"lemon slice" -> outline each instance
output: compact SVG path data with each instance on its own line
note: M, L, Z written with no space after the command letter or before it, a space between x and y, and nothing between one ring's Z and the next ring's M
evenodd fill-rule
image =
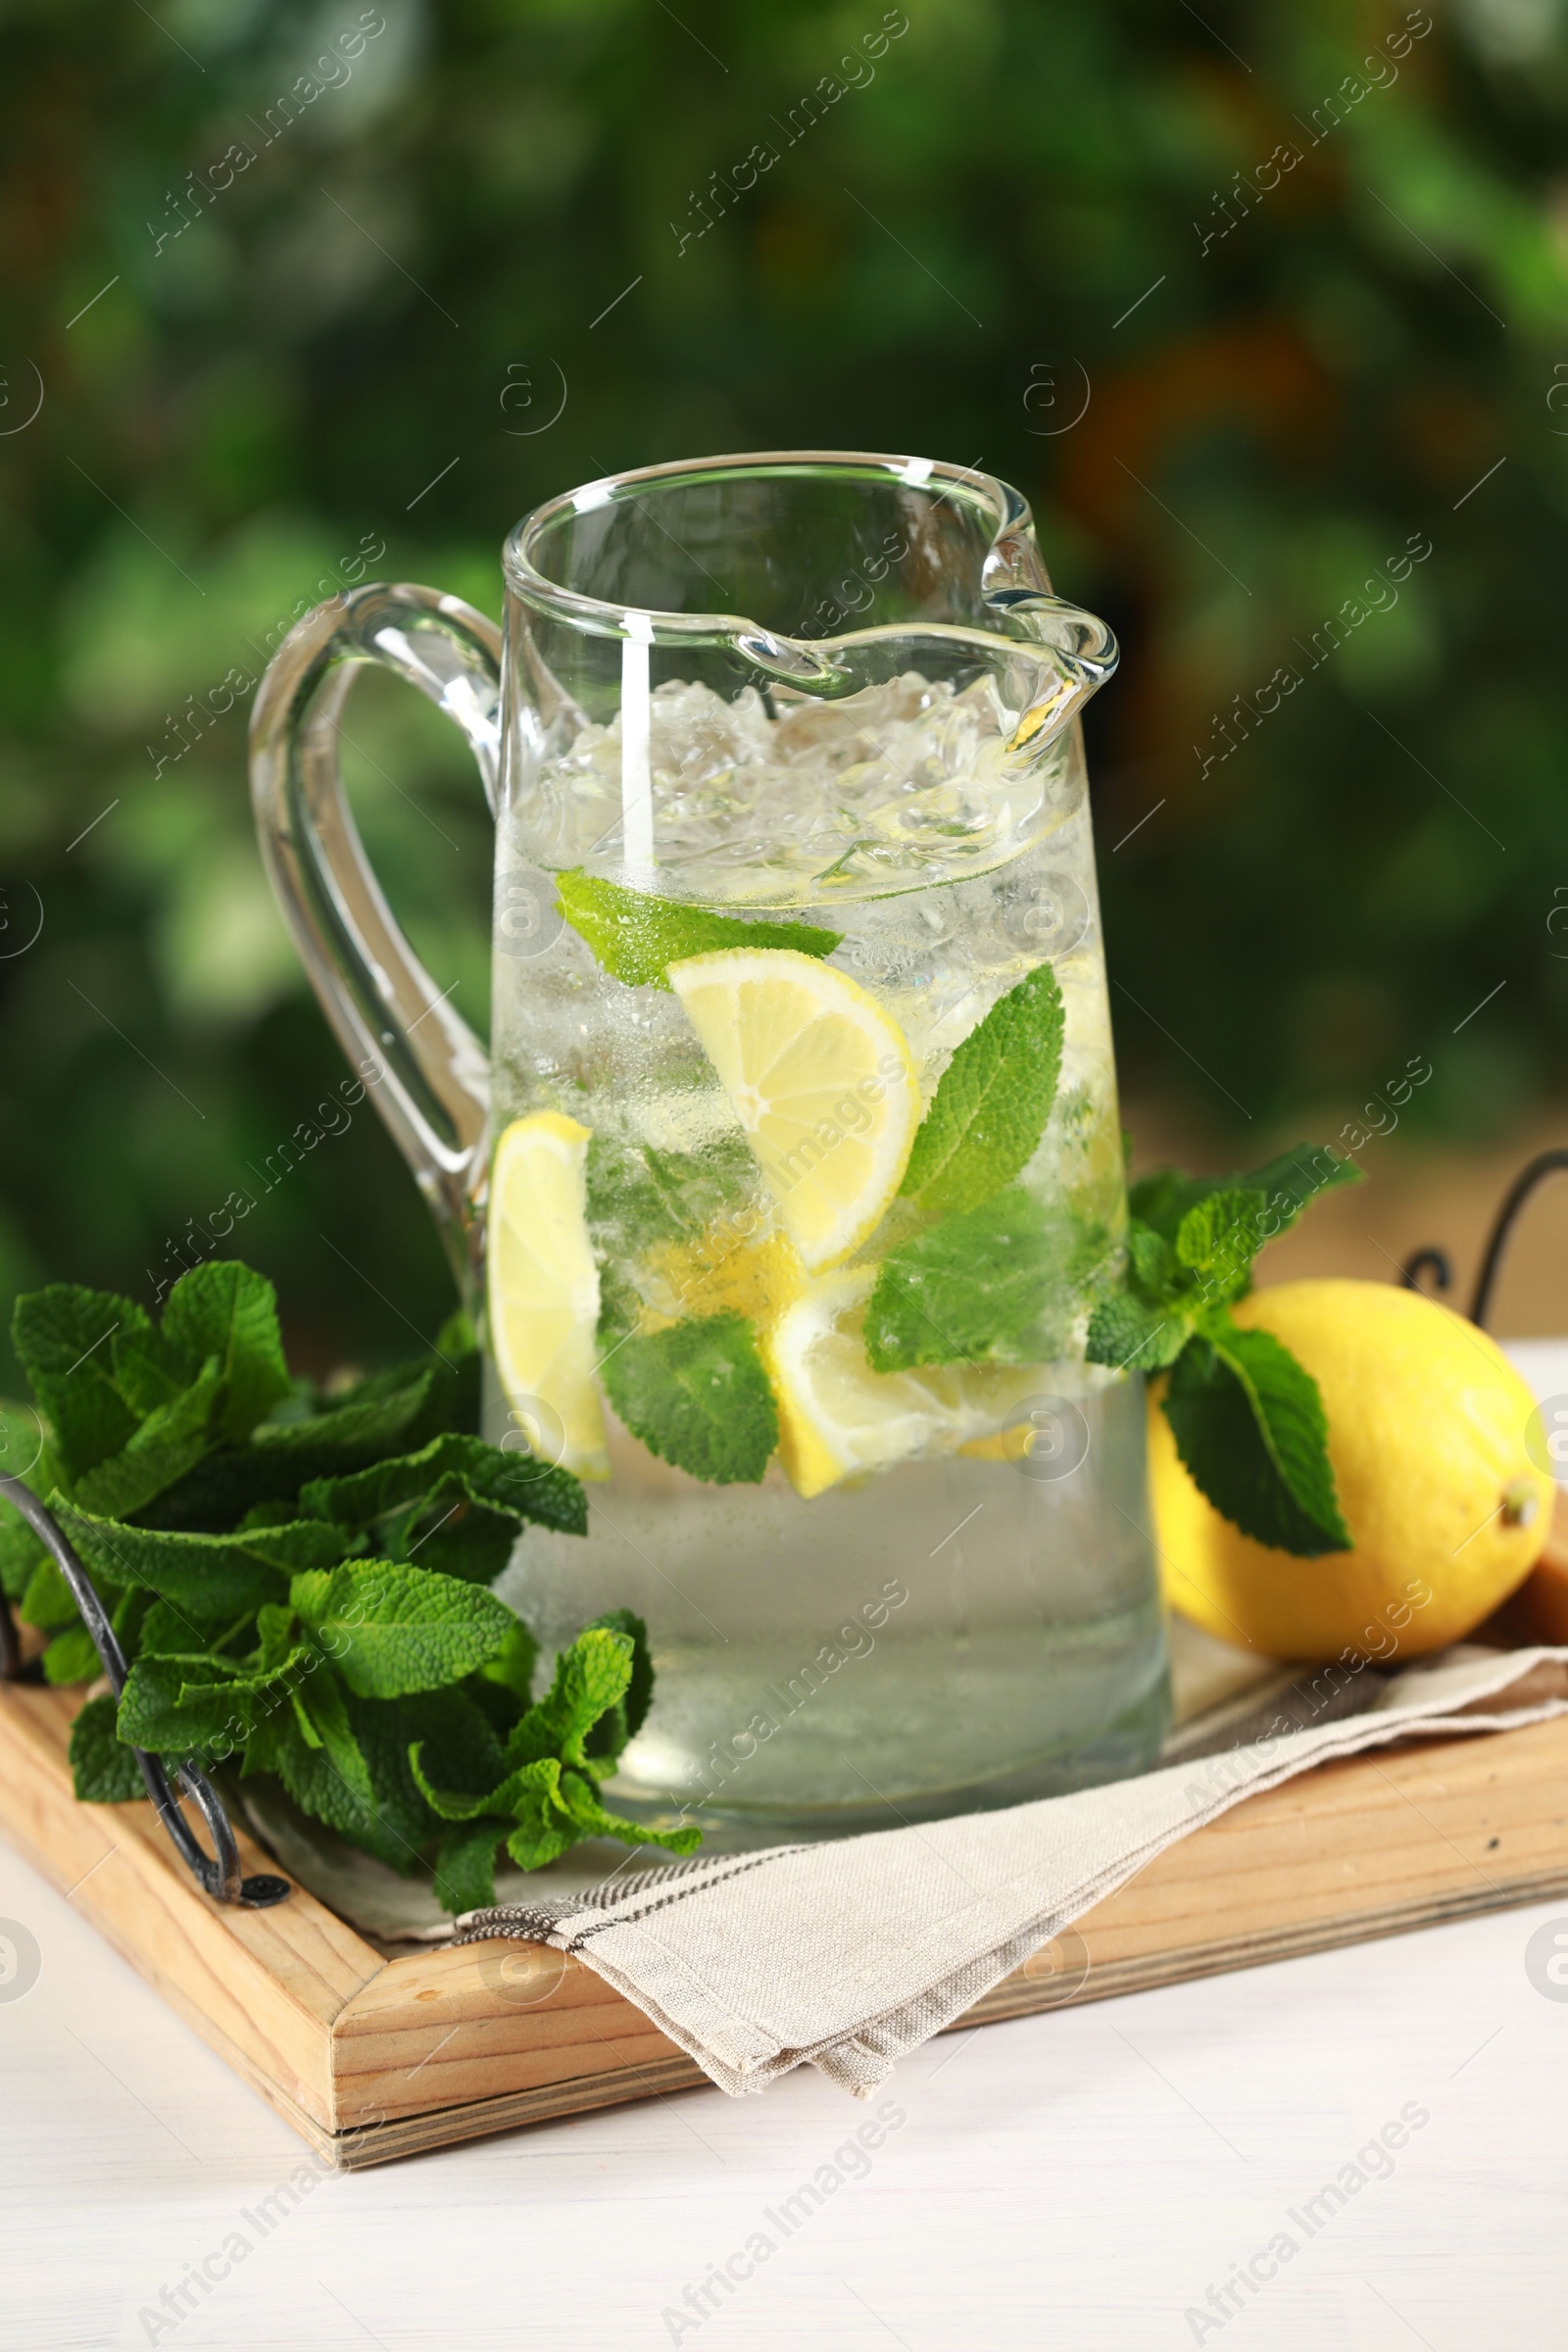
M910 1049L896 1023L855 980L807 955L788 950L737 949L678 959L668 966L668 979L726 1091L804 1267L814 1273L841 1262L872 1232L901 1184L922 1109Z
M806 1280L797 1251L786 1236L774 1233L756 1241L739 1236L722 1220L690 1241L666 1244L654 1252L646 1266L650 1309L662 1320L735 1312L757 1325L769 1325L799 1298Z
M594 1379L600 1282L586 1225L587 1128L559 1112L543 1111L514 1121L501 1134L493 1159L488 1229L490 1343L496 1369L514 1418L539 1455L585 1477L608 1477L607 1432Z
M945 1367L879 1375L867 1365L859 1327L877 1268L843 1269L818 1281L760 1338L760 1352L775 1394L780 1423L779 1455L799 1494L809 1499L846 1477L916 1457L951 1453L997 1430L1019 1401L1038 1393L1044 1376L1040 1367Z

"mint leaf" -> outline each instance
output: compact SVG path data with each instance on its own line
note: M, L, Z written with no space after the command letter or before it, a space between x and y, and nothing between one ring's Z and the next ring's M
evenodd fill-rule
M1146 1375L1170 1365L1186 1347L1192 1331L1191 1318L1175 1309L1150 1305L1129 1292L1114 1292L1100 1299L1090 1316L1085 1352L1087 1361Z
M432 1788L420 1775L416 1756L413 1764L427 1801L442 1819L468 1824L481 1842L503 1805L514 1824L506 1839L510 1856L525 1871L543 1867L586 1837L614 1838L634 1847L652 1845L682 1855L692 1852L701 1841L701 1831L695 1824L673 1832L658 1832L606 1811L591 1781L553 1756L543 1756L515 1771L491 1798L459 1799Z
M640 1619L619 1610L589 1627L558 1658L550 1692L514 1726L507 1744L505 1773L488 1785L451 1786L452 1774L422 1741L410 1750L410 1771L432 1813L453 1826L438 1865L438 1888L448 1909L473 1908L489 1898L496 1841L506 1834L509 1853L522 1869L542 1867L585 1837L612 1837L633 1845L655 1844L680 1854L694 1850L702 1835L696 1827L660 1834L607 1812L593 1784L610 1772L627 1734L641 1722L652 1673Z
M584 1740L585 1752L590 1759L607 1758L615 1761L646 1720L653 1693L655 1675L646 1622L628 1608L607 1611L584 1629L585 1634L605 1630L620 1635L632 1643L629 1677L623 1694L608 1710Z
M60 1482L61 1470L47 1443L39 1449L37 1416L24 1408L0 1404L0 1474L26 1478L36 1492L47 1493ZM9 1601L20 1599L37 1562L46 1555L42 1544L13 1504L0 1499L0 1591Z
M713 1138L700 1152L681 1152L616 1140L599 1129L590 1139L586 1161L587 1218L599 1257L638 1257L660 1242L678 1241L706 1230L721 1213L758 1197L757 1159L742 1136L726 1134Z
M842 934L803 923L748 920L714 913L698 906L639 892L573 868L556 876L560 911L610 974L627 985L668 988L667 964L704 953L736 948L783 949L825 957L841 944Z
M68 1582L51 1556L45 1554L38 1560L20 1601L19 1612L24 1622L36 1628L56 1632L75 1622L77 1617L76 1604Z
M349 1399L316 1415L290 1422L263 1422L250 1433L251 1451L285 1466L296 1480L368 1466L390 1451L421 1446L438 1429L421 1425L439 1417L449 1383L443 1383L440 1366L433 1365L411 1376L405 1372L392 1387L368 1380Z
M313 1480L300 1490L304 1509L351 1529L381 1528L377 1548L390 1558L410 1555L388 1544L389 1531L398 1544L419 1541L425 1520L442 1518L453 1503L469 1505L466 1520L491 1525L504 1514L503 1549L491 1575L507 1564L518 1525L527 1520L563 1532L586 1534L586 1503L581 1483L568 1472L491 1446L472 1436L449 1431L416 1452L378 1462L370 1469L342 1477ZM435 1567L443 1563L422 1553L420 1564Z
M140 1769L131 1748L120 1740L116 1726L117 1701L107 1693L84 1703L73 1722L69 1749L76 1799L103 1804L131 1801L147 1794Z
M1307 1557L1350 1548L1352 1540L1340 1511L1327 1446L1327 1424L1317 1384L1282 1344L1266 1331L1240 1329L1227 1315L1215 1314L1188 1344L1172 1370L1163 1405L1182 1459L1199 1488L1218 1511L1255 1542Z
M64 1686L96 1680L103 1670L96 1647L85 1626L79 1623L56 1635L43 1651L42 1664L45 1680L52 1686Z
M1064 1351L1080 1292L1102 1255L1102 1235L1062 1211L1047 1209L1026 1188L1014 1185L966 1214L948 1217L892 1250L882 1261L865 1315L864 1342L868 1361L877 1372L899 1371L926 1363L1048 1361Z
M191 1617L223 1621L285 1597L287 1574L308 1566L328 1566L342 1556L346 1542L341 1532L315 1520L220 1536L149 1530L87 1514L57 1494L51 1497L51 1509L91 1573L115 1585L138 1585L156 1592Z
M223 1668L217 1660L199 1657L141 1657L131 1666L120 1703L119 1726L121 1739L153 1752L177 1755L198 1754L218 1763L246 1743L259 1723L279 1710L288 1713L289 1685L286 1675L253 1676Z
M430 1775L445 1787L469 1791L493 1789L506 1777L507 1763L504 1747L493 1725L473 1696L471 1683L420 1693L400 1703L401 1716L412 1740L420 1742Z
M1161 1302L1175 1298L1191 1287L1189 1274L1169 1241L1151 1227L1134 1218L1129 1225L1127 1241L1129 1279L1150 1300Z
M174 1285L162 1313L162 1337L186 1359L189 1378L209 1359L216 1359L225 1392L218 1434L238 1443L278 1402L290 1394L292 1385L283 1354L273 1285L238 1260L213 1260L183 1275Z
M634 1655L633 1638L619 1630L600 1625L586 1629L567 1649L558 1653L555 1676L549 1692L515 1725L507 1744L507 1761L514 1767L527 1764L544 1755L559 1755L564 1762L587 1768L585 1740L603 1716L622 1699L631 1683Z
M918 1130L901 1190L932 1211L960 1213L976 1207L1011 1181L1033 1156L1050 1118L1059 1075L1064 1020L1062 997L1051 965L1043 963L998 1001L955 1052Z
M673 1831L662 1832L606 1811L593 1785L574 1772L564 1771L561 1775L557 1799L578 1838L599 1837L613 1838L633 1847L652 1846L682 1856L689 1854L701 1843L702 1830L695 1824Z
M431 1420L438 1420L453 1393L451 1381L443 1382L436 1366L387 1388L368 1380L348 1403L299 1419L259 1423L243 1447L215 1451L142 1512L149 1525L172 1528L201 1528L234 1520L258 1504L293 1498L304 1481L368 1468L388 1453L422 1446L436 1432Z
M482 1587L509 1558L521 1524L585 1533L584 1491L568 1473L483 1444L476 1433L478 1360L466 1317L450 1318L432 1362L397 1365L327 1398L286 1372L270 1286L239 1263L213 1262L180 1281L158 1328L127 1299L63 1285L18 1303L18 1348L60 1427L51 1437L34 1409L0 1406L0 1467L24 1468L99 1585L130 1668L122 1698L82 1709L73 1758L79 1792L108 1801L140 1793L128 1743L216 1763L242 1751L245 1772L273 1772L296 1805L404 1873L416 1868L441 1823L414 1776L413 1753L463 1818L444 1841L447 1898L470 1906L492 1886L494 1851L504 1838L561 1852L600 1819L592 1780L609 1773L647 1707L653 1673L643 1626L624 1610L587 1630L536 1709L528 1703L537 1648L527 1629ZM100 1666L67 1585L18 1512L0 1506L0 1584L53 1639L43 1660L51 1681L96 1679ZM701 1215L685 1167L654 1154L637 1177ZM523 1749L548 1749L521 1762L505 1744L524 1723ZM709 1169L707 1200L730 1189ZM510 1781L516 1804L493 1802Z
M368 1802L355 1793L323 1747L310 1747L289 1709L264 1720L246 1750L245 1774L265 1769L274 1772L295 1804L339 1835L407 1878L420 1866L421 1850L435 1825L407 1766L410 1730L403 1703L380 1704L344 1696L349 1724L367 1765L371 1792Z
M217 1357L208 1359L191 1385L149 1412L125 1447L93 1467L75 1482L74 1494L82 1507L102 1516L119 1518L140 1509L180 1479L212 1449L224 1385Z
M124 1401L138 1417L148 1415L174 1400L187 1386L196 1367L188 1366L159 1332L134 1325L123 1326L112 1336L105 1350L115 1386Z
M543 1757L514 1776L510 1795L515 1824L507 1839L507 1851L519 1868L526 1870L544 1867L578 1841L581 1836L561 1796L562 1768L555 1757Z
M178 1607L138 1588L132 1588L148 1605L139 1625L135 1654L186 1659L211 1655L214 1632L222 1632L210 1621L203 1624ZM278 1665L293 1647L292 1634L276 1652L267 1651L260 1660L263 1666ZM285 1609L278 1612L291 1629L293 1622L292 1613ZM259 1614L269 1615L268 1607Z
M368 1809L375 1802L368 1764L349 1720L344 1694L329 1667L322 1662L309 1676L302 1675L291 1692L297 1722L308 1746L321 1749L351 1794Z
M658 1333L627 1338L602 1363L601 1377L612 1405L626 1427L657 1456L710 1484L760 1483L778 1439L777 1412L750 1323L737 1313L687 1319Z
M0 1592L9 1602L20 1603L36 1567L47 1556L29 1527L7 1504L0 1519Z
M124 1446L138 1426L139 1414L126 1400L114 1378L113 1338L122 1334L144 1338L149 1351L157 1349L157 1337L145 1313L126 1298L73 1286L55 1285L17 1299L12 1328L14 1346L30 1383L35 1400L52 1428L62 1467L74 1479Z
M503 1714L510 1711L499 1695L504 1691L526 1707L531 1697L531 1686L538 1655L538 1644L527 1627L519 1620L515 1620L500 1649L477 1670L482 1685L487 1686L480 1693L480 1703L490 1705Z
M1250 1289L1250 1264L1263 1244L1267 1196L1260 1190L1229 1186L1206 1196L1184 1212L1174 1238L1174 1254L1191 1279L1197 1298L1205 1306L1225 1304Z
M1336 1154L1331 1149L1301 1143L1252 1172L1209 1179L1191 1177L1174 1170L1162 1170L1133 1184L1129 1197L1132 1215L1173 1243L1183 1217L1194 1206L1215 1193L1240 1190L1263 1194L1268 1208L1259 1244L1288 1229L1311 1201L1327 1191L1362 1181L1363 1172L1354 1161Z
M508 1819L490 1817L449 1826L443 1836L435 1867L435 1891L444 1908L454 1915L490 1907L495 1903L494 1870L497 1847L513 1827Z
M387 1558L416 1561L419 1566L471 1583L490 1586L510 1562L524 1514L496 1508L477 1497L466 1479L453 1475L443 1478L412 1507L379 1523L381 1532L371 1547ZM569 1479L571 1474L540 1465L546 1476ZM523 1456L514 1458L520 1473L533 1465Z
M333 1662L349 1690L364 1698L393 1698L459 1681L500 1651L514 1621L513 1611L481 1588L402 1563L354 1561L331 1570L296 1575L289 1592L292 1605Z

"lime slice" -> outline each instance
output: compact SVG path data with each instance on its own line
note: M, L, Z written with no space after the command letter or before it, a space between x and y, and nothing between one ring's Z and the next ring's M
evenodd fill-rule
M782 948L815 956L829 956L841 943L841 933L795 921L747 920L638 891L572 867L555 877L561 911L607 971L626 985L667 988L666 970L671 960L728 948Z
M594 1380L600 1282L586 1224L586 1156L591 1131L564 1114L546 1110L515 1120L505 1129L496 1147L492 1168L488 1230L490 1345L498 1375L514 1422L537 1452L584 1478L608 1477L605 1420Z
M914 1065L904 1034L880 1005L850 977L805 955L779 949L738 949L693 956L669 964L668 979L728 1095L789 1236L808 1271L821 1271L850 1255L874 1230L902 1182L922 1108Z
M779 1410L779 1455L799 1494L809 1499L847 1477L917 1457L950 1454L997 1432L1016 1404L1040 1391L1040 1367L942 1367L891 1374L876 1374L867 1365L859 1328L876 1268L843 1269L815 1282L759 1342Z

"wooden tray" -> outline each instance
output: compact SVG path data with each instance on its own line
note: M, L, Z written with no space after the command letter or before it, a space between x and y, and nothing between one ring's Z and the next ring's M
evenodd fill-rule
M194 1886L145 1800L110 1808L75 1802L66 1747L79 1693L0 1686L0 1829L172 2006L333 2166L356 2168L540 2120L704 2083L699 2067L583 1964L543 1946L498 1941L387 1957L298 1886L275 1909L244 1911L214 1904ZM1171 1848L989 1993L957 2023L965 2027L1249 1965L1568 1893L1568 1717L1504 1734L1417 1742L1321 1767L1270 1793L1254 1796ZM241 1834L246 1870L276 1866Z

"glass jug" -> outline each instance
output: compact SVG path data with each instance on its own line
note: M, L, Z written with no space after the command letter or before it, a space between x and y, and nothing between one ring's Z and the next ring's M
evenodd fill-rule
M535 510L505 544L505 632L461 601L417 585L361 586L301 620L269 669L253 717L253 788L265 856L315 988L349 1056L385 1068L374 1096L440 1225L486 1348L486 1434L529 1462L561 1462L586 1481L588 1537L527 1529L501 1586L549 1653L606 1608L630 1606L648 1621L657 1674L654 1705L605 1794L618 1812L662 1828L695 1819L713 1848L884 1827L1084 1787L1143 1768L1166 1727L1166 1660L1147 1516L1141 1382L1084 1362L1087 1317L1123 1246L1123 1167L1079 712L1117 661L1105 626L1053 595L1024 500L1002 481L938 462L856 453L777 453L663 465L595 482ZM412 954L368 868L337 776L336 726L358 664L388 665L451 714L471 742L497 820L491 1057Z

